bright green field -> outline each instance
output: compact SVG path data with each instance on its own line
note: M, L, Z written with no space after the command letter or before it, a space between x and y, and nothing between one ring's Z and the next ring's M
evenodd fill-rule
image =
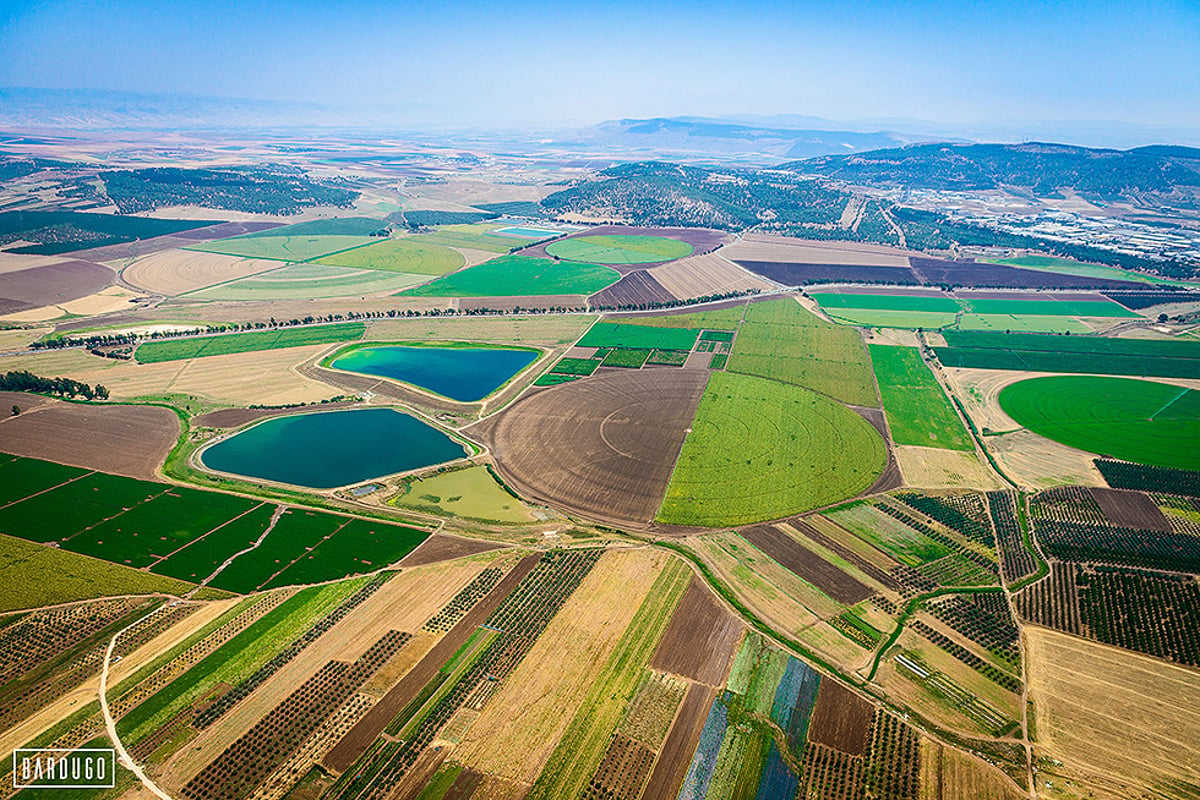
M316 262L324 265L376 270L417 275L440 276L461 268L466 261L461 254L447 247L422 241L417 237L386 240L364 247L321 258Z
M220 240L189 246L184 249L206 252L285 261L306 261L349 249L371 244L379 239L363 236L327 235L269 235Z
M654 327L639 324L596 322L577 343L579 347L613 348L629 348L671 350L692 350L701 330L682 328Z
M545 250L550 255L569 260L605 264L635 264L661 262L692 255L693 247L687 243L665 237L638 235L593 235L562 239L546 246Z
M869 349L892 438L896 444L916 445L958 450L973 450L973 445L945 394L922 359L916 348L873 344Z
M490 297L568 295L587 295L600 290L617 281L621 275L614 270L602 265L571 262L556 262L550 259L515 256L502 256L462 271L445 276L425 285L404 292L404 296L447 297Z
M1018 257L992 260L991 263L1002 264L1047 272L1078 276L1143 282L1154 284L1185 285L1196 285L1180 281L1152 276L1107 266L1088 264L1068 259L1049 256L1024 256Z
M851 328L831 324L811 313L790 298L748 304L745 320L739 329L727 367L727 371L760 376L798 385L854 405L878 406L875 383L867 353L858 332Z
M788 516L842 500L868 488L882 472L886 457L885 445L876 431L856 413L829 399L803 389L752 376L716 372L711 375L656 519L669 524L716 526L737 525Z
M397 292L402 289L427 280L429 276L373 270L363 270L314 264L297 264L279 269L208 288L189 294L189 298L201 300L245 301L284 299L314 299Z
M950 326L955 323L956 313L833 308L826 311L830 317L841 323L866 327L883 327L931 330Z
M163 593L180 595L192 587L190 583L150 574L143 571L0 534L0 612L37 607L88 599L133 594Z
M390 501L391 505L442 515L511 523L527 522L533 519L521 502L504 491L483 466L473 466L468 468L408 481L406 493Z
M1139 315L1114 302L1106 300L1017 299L983 298L963 298L962 302L971 311L978 314L999 314L1021 316L1051 316L1112 317L1135 318Z
M645 326L727 330L735 330L741 322L745 308L745 303L738 305L717 309L681 314L652 315L636 318L636 324Z
M935 312L954 314L961 310L960 304L953 298L946 296L928 296L909 293L887 294L854 294L809 292L809 294L825 309L850 309Z
M964 314L960 317L958 326L960 330L1037 333L1067 333L1088 334L1093 333L1092 329L1077 319L1066 317L1035 315L1016 316L1005 314Z
M1000 392L999 401L1005 412L1021 425L1043 436L1075 448L1120 459L1153 465L1193 470L1200 469L1200 392L1173 385L1126 378L1079 376L1052 376L1031 379L1010 385Z
M366 329L365 323L353 322L319 326L263 331L256 331L218 336L191 337L186 339L151 341L140 345L135 354L138 362L147 363L189 359L204 356L238 353L356 340L362 338Z

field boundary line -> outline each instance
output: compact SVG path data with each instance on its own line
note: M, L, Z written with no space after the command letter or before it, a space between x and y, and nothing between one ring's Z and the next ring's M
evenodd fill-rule
M217 525L202 535L185 543L175 550L159 558L160 559L150 566L154 566L158 564L195 543L202 541L217 531L253 512L265 504L265 501L257 504L246 511Z
M98 470L91 470L83 474L67 480L34 493L0 506L0 510L32 498L60 488L70 483L72 483L99 472Z

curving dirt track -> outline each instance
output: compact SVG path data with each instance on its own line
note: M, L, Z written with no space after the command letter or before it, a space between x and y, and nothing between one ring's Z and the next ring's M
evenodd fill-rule
M508 408L468 429L469 433L489 444L502 477L517 491L536 500L606 523L638 528L647 527L655 515L707 381L707 370L665 370L612 371L529 394Z

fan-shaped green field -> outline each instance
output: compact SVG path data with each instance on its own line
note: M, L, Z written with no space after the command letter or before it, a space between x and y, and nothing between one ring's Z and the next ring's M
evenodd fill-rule
M458 269L466 262L461 254L447 247L420 241L417 237L385 240L371 245L320 258L317 263L333 266L386 271L409 274L440 276Z
M1175 385L1125 378L1082 376L1049 376L1022 381L1006 387L999 395L1000 406L1017 422L1035 433L1075 448L1124 460L1159 466L1200 470L1200 392Z
M661 523L718 527L784 517L840 501L869 488L885 466L886 452L882 438L863 418L839 403L804 389L753 376L714 372L711 377L688 434L657 517Z
M574 237L560 240L546 246L546 253L562 259L611 265L617 264L622 265L660 262L684 257L692 254L693 248L687 243L665 237L640 235L595 235Z

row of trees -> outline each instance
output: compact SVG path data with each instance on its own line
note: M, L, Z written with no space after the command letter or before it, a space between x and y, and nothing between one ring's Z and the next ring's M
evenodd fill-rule
M81 397L86 400L104 400L109 398L109 390L99 383L93 386L71 379L62 377L48 378L35 375L27 371L13 371L0 374L0 390L43 394L73 398Z

